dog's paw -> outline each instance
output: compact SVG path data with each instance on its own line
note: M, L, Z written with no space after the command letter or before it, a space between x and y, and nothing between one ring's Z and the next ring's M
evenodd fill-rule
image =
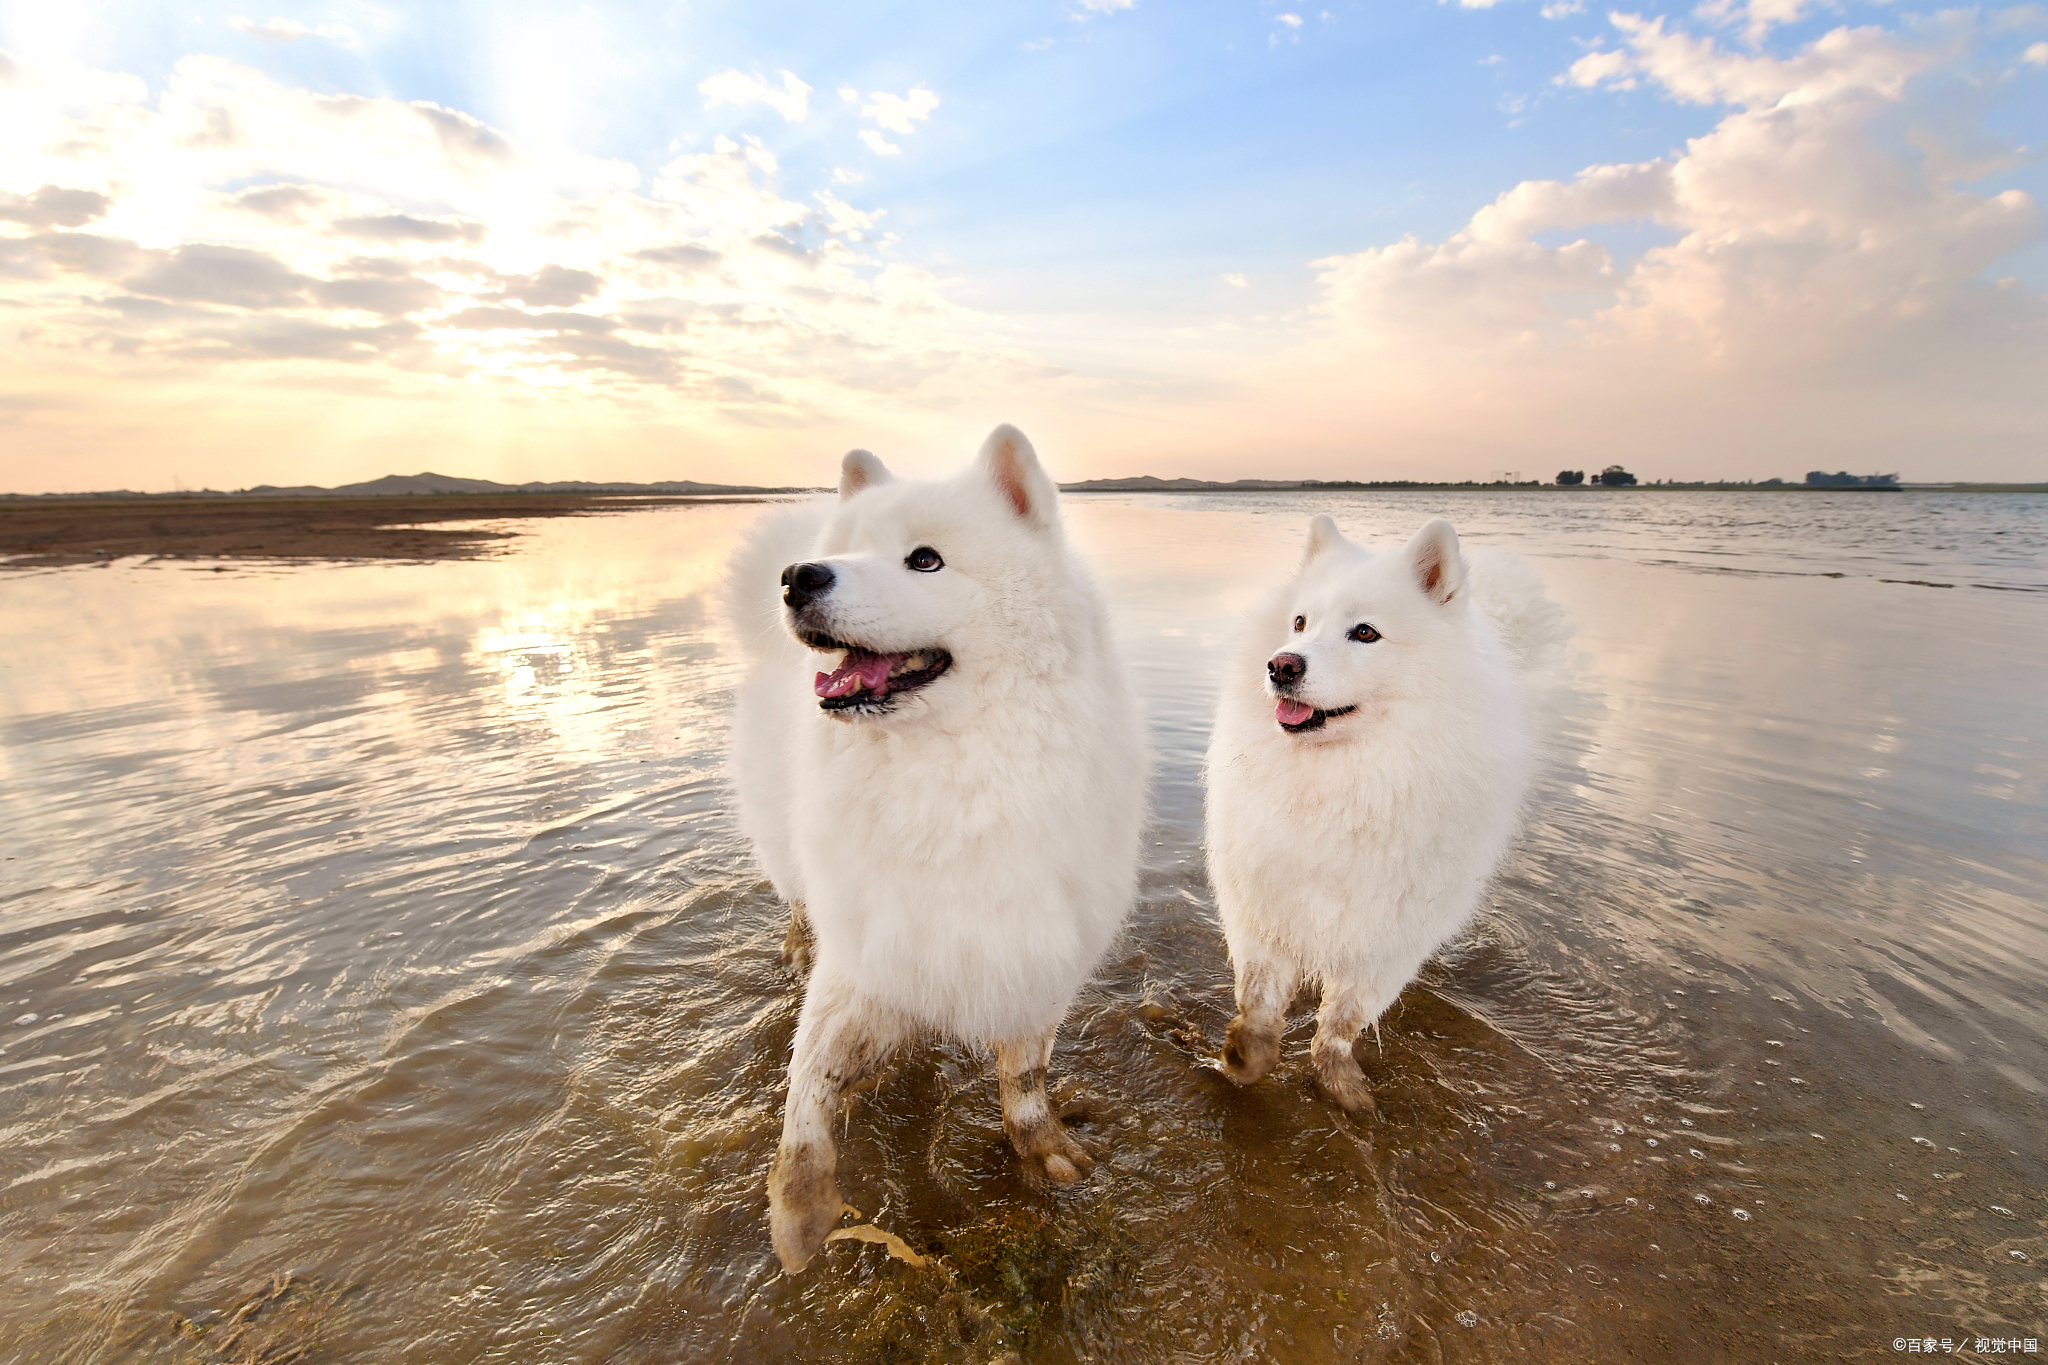
M804 1269L842 1216L842 1204L833 1174L835 1159L828 1150L815 1146L784 1146L779 1147L769 1174L770 1228L774 1249L786 1272L793 1275Z
M1038 1130L1028 1150L1019 1152L1027 1169L1057 1184L1073 1184L1093 1170L1094 1160L1063 1126L1054 1123Z
M1369 1083L1348 1048L1340 1052L1332 1051L1317 1054L1314 1059L1314 1076L1317 1087L1324 1095L1348 1113L1375 1113L1375 1105Z
M1241 1085L1249 1085L1265 1077L1277 1062L1280 1051L1280 1039L1277 1033L1256 1032L1242 1014L1229 1024L1224 1045L1218 1060L1219 1069L1232 1081Z
M1093 1169L1094 1160L1058 1120L1048 1119L1011 1135L1012 1144L1028 1171L1057 1184L1074 1184Z

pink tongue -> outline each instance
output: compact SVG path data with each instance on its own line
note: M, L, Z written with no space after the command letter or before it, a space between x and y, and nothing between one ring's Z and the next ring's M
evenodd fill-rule
M865 689L878 696L887 696L889 672L908 656L903 653L880 655L857 649L849 650L842 665L830 673L821 672L816 675L814 690L818 697L828 699L844 697Z
M1291 699L1281 698L1277 702L1275 715L1279 722L1286 725L1297 725L1309 719L1314 713L1314 708Z

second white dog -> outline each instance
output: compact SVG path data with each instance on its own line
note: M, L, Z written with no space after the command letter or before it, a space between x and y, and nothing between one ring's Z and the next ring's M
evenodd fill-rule
M1111 640L1105 607L1061 526L1057 490L1020 432L999 426L970 467L947 481L898 481L865 450L845 456L836 507L771 514L736 556L727 580L728 610L749 660L736 700L734 761L743 823L778 891L793 904L792 949L809 933L815 948L794 1044L782 1136L769 1178L771 1236L784 1267L800 1271L841 1216L831 1122L849 1087L903 1042L933 1033L995 1048L1005 1131L1027 1167L1056 1182L1073 1181L1093 1163L1051 1109L1044 1084L1057 1026L1119 928L1134 896L1146 766L1141 716Z
M1433 952L1467 923L1515 831L1532 764L1531 725L1518 654L1502 634L1525 646L1561 618L1525 565L1503 560L1493 599L1483 604L1450 523L1433 519L1403 549L1376 555L1345 538L1331 517L1314 518L1300 572L1255 609L1229 665L1207 761L1209 866L1234 968L1238 1014L1229 1027L1219 1066L1231 1079L1249 1085L1276 1064L1290 1000L1304 984L1320 987L1321 1000L1311 1054L1317 1085L1348 1112L1372 1109L1371 1091L1352 1048Z

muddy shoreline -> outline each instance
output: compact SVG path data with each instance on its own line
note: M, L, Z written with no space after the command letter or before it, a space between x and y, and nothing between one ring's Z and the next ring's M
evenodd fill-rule
M485 558L519 533L499 528L440 525L637 511L649 508L728 502L759 502L759 497L447 494L416 496L236 500L230 499L84 501L0 506L0 571L102 562L133 556L184 559L332 560L357 559L410 561Z

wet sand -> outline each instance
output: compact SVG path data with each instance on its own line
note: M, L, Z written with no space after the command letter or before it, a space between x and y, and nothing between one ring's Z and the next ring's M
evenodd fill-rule
M758 499L673 496L639 497L518 494L311 498L76 500L0 503L0 570L106 562L131 556L241 560L361 559L415 561L475 558L489 554L519 534L518 529L484 526L444 527L439 524L573 516Z

